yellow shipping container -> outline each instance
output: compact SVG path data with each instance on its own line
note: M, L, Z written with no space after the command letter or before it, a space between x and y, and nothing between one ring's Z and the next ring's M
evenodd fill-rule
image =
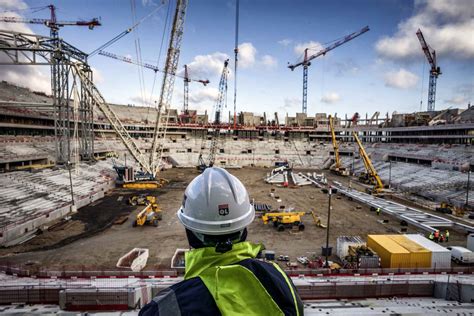
M393 240L385 235L368 235L367 246L373 249L379 256L381 260L381 268L410 268L410 252Z
M431 251L414 242L403 235L389 235L387 236L396 242L410 252L410 268L431 268Z

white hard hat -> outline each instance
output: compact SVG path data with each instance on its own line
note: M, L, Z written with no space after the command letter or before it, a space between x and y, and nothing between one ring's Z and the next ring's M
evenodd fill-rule
M187 186L181 208L178 210L177 215L180 221L185 227L193 232L210 235L223 235L241 231L252 222L255 216L254 206L250 204L248 193L243 184L235 177L222 168L212 167L205 170L202 174L198 176Z

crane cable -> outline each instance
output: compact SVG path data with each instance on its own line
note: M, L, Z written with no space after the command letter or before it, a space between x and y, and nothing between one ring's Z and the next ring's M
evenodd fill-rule
M139 81L139 85L141 97L141 102L143 106L146 106L145 91L145 85L144 72L142 67L138 65L137 66ZM134 43L135 45L135 50L137 58L138 63L142 65L142 57L140 41L140 37L137 28L133 29L133 31L135 39ZM131 8L132 20L135 25L136 23L136 5L135 0L130 0Z
M171 26L171 22L169 25L168 22L171 10L170 0L168 3L168 8L163 29L163 31L161 39L160 47L158 55L156 62L156 66L158 67L160 63L164 41L166 37L166 33L167 34L171 33L166 31L168 27L168 31ZM157 75L156 71L155 73L153 83L150 95L150 104L153 95L156 82Z
M93 51L88 55L89 58L95 55L100 51L104 49L113 44L128 34L133 30L139 25L150 17L160 9L164 6L164 3L153 10L147 15L142 18L137 22L133 25L122 32Z
M422 77L421 87L420 98L420 113L422 110L423 102L423 96L425 72L425 66L427 61L426 58L423 58L423 62L422 73L421 77Z
M235 52L234 61L234 112L233 125L234 131L236 128L236 109L237 101L236 103L237 97L237 76L238 54L238 46L239 24L239 0L236 0L236 9L235 30L235 43L234 54Z

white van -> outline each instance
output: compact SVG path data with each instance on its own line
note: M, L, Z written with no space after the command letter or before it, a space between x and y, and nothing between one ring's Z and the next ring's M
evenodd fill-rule
M457 246L451 246L446 248L451 251L451 258L454 262L459 263L465 263L467 264L474 263L474 252L466 248Z

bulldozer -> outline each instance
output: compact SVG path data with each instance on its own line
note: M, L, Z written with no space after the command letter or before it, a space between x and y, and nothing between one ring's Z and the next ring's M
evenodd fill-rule
M283 231L287 228L299 227L298 228L299 231L302 231L306 228L301 219L301 217L305 215L305 212L276 212L272 213L267 213L262 216L262 220L264 224L266 224L271 221L274 227L279 231Z
M159 220L162 220L162 212L158 205L159 204L153 203L148 203L145 208L137 214L136 218L133 223L133 227L140 226L147 224L153 225L155 227L159 226L158 225Z

